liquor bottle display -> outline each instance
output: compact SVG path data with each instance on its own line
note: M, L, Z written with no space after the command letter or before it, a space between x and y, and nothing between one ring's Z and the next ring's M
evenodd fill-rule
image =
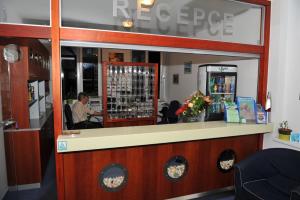
M141 63L103 63L103 74L106 75L103 81L104 124L122 121L125 122L127 120L151 118L154 120L157 111L157 64Z

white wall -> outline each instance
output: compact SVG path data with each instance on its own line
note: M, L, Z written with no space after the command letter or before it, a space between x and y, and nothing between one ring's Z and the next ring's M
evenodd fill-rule
M231 61L221 62L219 63L226 64L233 64L238 66L237 89L237 96L252 97L255 99L257 98L257 91L258 75L259 63L258 59L252 59L250 60L241 60Z
M227 57L190 54L174 53L167 53L166 60L167 78L166 85L167 101L178 100L181 102L196 90L197 90L197 74L198 66L202 64L212 63L233 64L238 65L238 71L237 96L251 96L256 98L257 94L258 61L257 59L249 60L232 60L237 58ZM187 61L192 61L192 74L184 74L184 62L189 62ZM179 74L179 84L173 84L173 74Z
M300 125L299 121L300 117L300 100L299 102L300 88L299 80L300 74L299 60L300 44L300 28L299 24L300 12L299 13L300 5L300 0L288 0L284 1L276 0L272 0L272 7L270 49L269 60L268 89L271 93L272 97L272 120L275 126L274 132L271 134L266 134L264 137L264 148L277 147L281 147L283 146L273 141L273 137L277 137L277 130L279 123L283 120L288 120L290 126L295 132L300 132Z
M6 193L8 188L7 181L6 164L5 157L4 140L3 128L1 126L0 129L0 199L2 199ZM2 112L1 95L1 91L0 93L0 121L2 121Z

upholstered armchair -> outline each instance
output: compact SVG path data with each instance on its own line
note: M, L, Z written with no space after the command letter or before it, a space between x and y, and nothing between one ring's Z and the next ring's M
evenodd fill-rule
M260 151L235 165L235 180L236 200L241 200L300 200L300 152L295 150L279 148L275 148L273 149L268 149Z

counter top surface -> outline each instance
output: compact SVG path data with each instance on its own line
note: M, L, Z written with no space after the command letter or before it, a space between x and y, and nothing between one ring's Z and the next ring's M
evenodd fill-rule
M11 132L28 131L40 131L42 127L43 127L45 123L48 119L49 117L52 113L53 112L52 109L47 109L46 112L42 113L41 112L41 117L38 119L30 119L30 128L11 129L8 129L4 131L6 132Z
M207 139L227 137L257 134L272 132L273 128L273 124L250 124L228 123L221 121L216 121L212 122L206 122L184 123L160 125L140 126L131 127L109 128L93 129L79 130L81 134L64 135L60 135L57 140L57 152L66 152L79 151L103 149L137 146L145 145L158 144L187 141Z

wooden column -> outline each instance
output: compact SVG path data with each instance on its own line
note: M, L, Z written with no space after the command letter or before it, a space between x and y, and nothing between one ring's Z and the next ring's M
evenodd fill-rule
M258 97L257 99L264 107L265 105L267 91L268 73L269 54L270 34L270 28L271 8L271 4L269 1L269 3L265 8L265 17L264 32L262 32L264 40L264 51L261 55L260 60L259 77L258 90ZM259 144L259 149L263 149L263 134L259 136L259 141L258 146Z
M62 102L61 91L61 80L60 57L60 11L59 13L60 7L60 0L51 0L51 16L52 26L51 30L52 48L52 80L53 94L54 128L54 137L56 142L58 136L62 133L62 107L61 100ZM64 182L63 165L62 160L63 162L63 155L57 153L56 149L57 149L55 141L55 148L56 168L56 172L57 194L58 200L64 200Z

